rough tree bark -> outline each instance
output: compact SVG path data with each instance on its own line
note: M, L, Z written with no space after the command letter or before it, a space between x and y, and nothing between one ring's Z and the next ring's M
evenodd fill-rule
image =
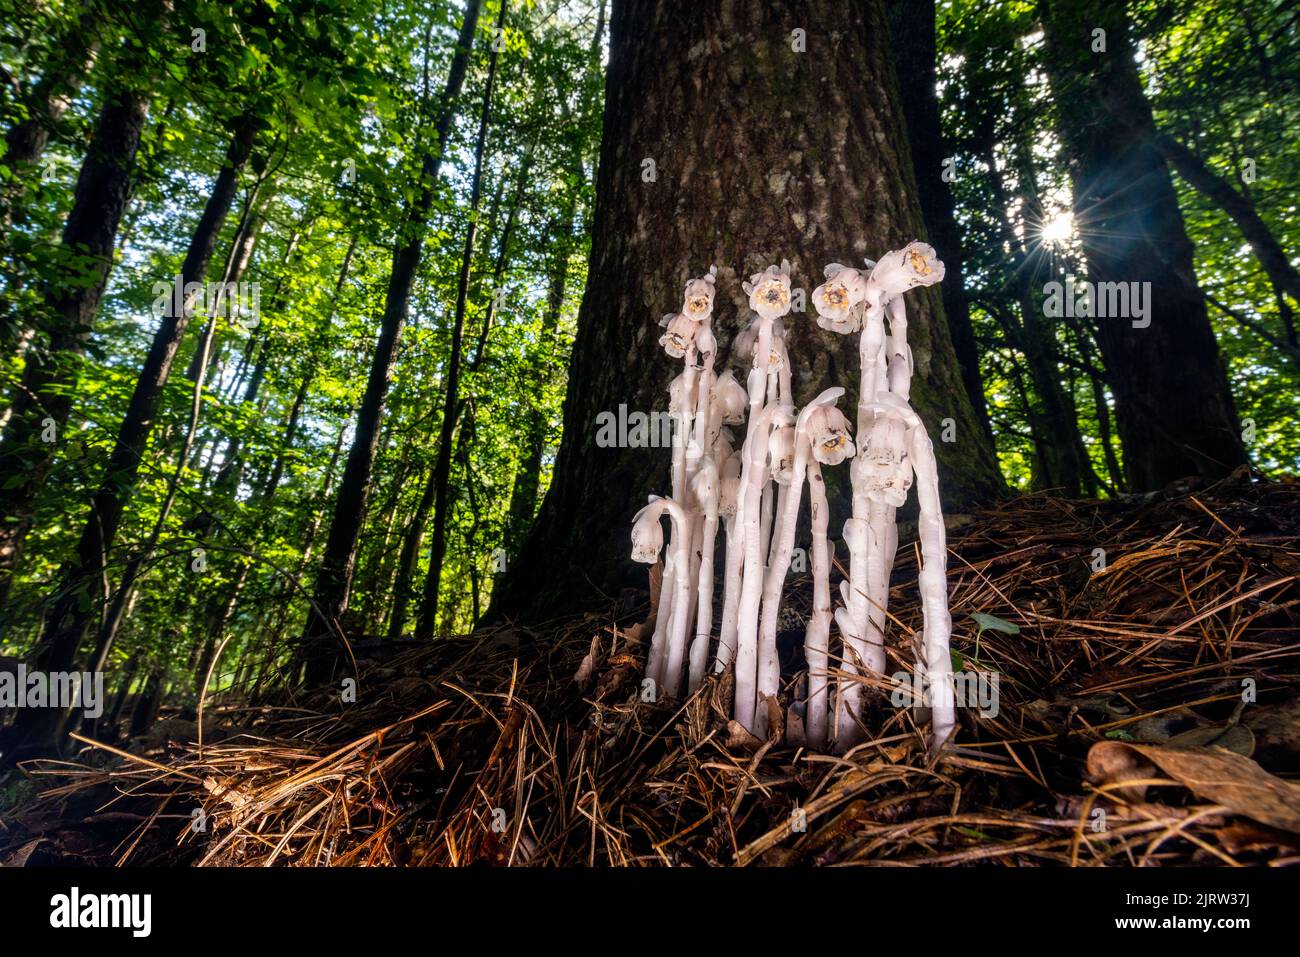
M1194 272L1192 253L1168 167L1156 144L1157 133L1134 58L1124 4L1084 0L1043 0L1041 8L1047 43L1046 63L1056 102L1058 126L1070 163L1076 221L1091 282L1150 282L1148 327L1137 328L1124 317L1092 320L1113 393L1128 486L1132 491L1155 490L1189 474L1216 481L1247 461L1233 399ZM1105 31L1105 51L1094 52L1097 28Z
M657 344L659 316L680 307L684 281L716 263L720 269L714 324L723 356L748 313L740 280L784 256L792 261L796 285L811 293L828 261L859 263L916 238L922 228L881 0L850 5L821 0L776 5L724 0L679 4L627 0L613 3L603 139L589 275L570 367L562 440L552 484L532 533L503 584L496 609L506 613L582 606L625 583L645 584L628 559L628 522L650 492L663 492L668 450L656 448L601 448L595 443L600 412L664 410L675 365ZM946 500L954 510L997 496L1004 487L967 392L932 290L909 299L909 335L917 368L913 399L921 416L937 430L942 419L953 419L956 442L936 442ZM842 338L818 329L809 312L787 317L795 399L802 404L833 383L849 390L842 407L853 409L859 379L856 337ZM847 469L833 470L836 515L846 516Z

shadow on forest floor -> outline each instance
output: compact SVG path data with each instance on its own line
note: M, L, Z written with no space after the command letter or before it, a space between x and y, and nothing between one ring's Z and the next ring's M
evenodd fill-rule
M716 681L683 704L644 704L639 695L646 607L569 619L545 627L507 628L360 660L358 705L308 696L252 709L233 699L208 702L212 723L203 747L163 725L129 757L87 746L76 762L41 762L25 769L42 796L0 822L0 862L365 865L968 864L1160 865L1300 862L1300 485L1239 482L1137 504L1026 497L954 522L949 541L955 660L998 681L997 716L962 710L956 745L929 767L914 711L893 707L879 688L866 722L873 739L840 757L782 744L743 743L727 727ZM891 668L909 669L911 632L920 625L915 550L903 543L894 573ZM1106 569L1093 571L1094 548L1106 549ZM975 614L991 616L977 640Z

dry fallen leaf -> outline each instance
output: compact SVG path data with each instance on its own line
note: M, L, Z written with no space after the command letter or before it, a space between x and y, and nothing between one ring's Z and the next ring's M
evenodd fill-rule
M574 677L574 681L581 688L586 688L590 682L594 671L596 658L598 654L600 645L600 637L597 633L592 638L590 649L583 659Z
M1115 741L1103 741L1092 746L1087 759L1089 775L1099 784L1150 776L1150 770L1157 768L1204 800L1220 804L1235 813L1272 827L1300 833L1300 785L1272 776L1251 759L1219 747L1180 749ZM1127 788L1132 793L1139 788Z
M0 867L24 867L37 847L45 841L45 837L37 837L22 845L8 855L0 859Z

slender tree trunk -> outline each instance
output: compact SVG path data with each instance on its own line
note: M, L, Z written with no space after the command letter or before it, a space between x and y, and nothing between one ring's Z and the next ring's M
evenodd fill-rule
M313 600L302 635L303 658L308 662L307 677L309 681L325 680L332 664L326 649L337 636L337 620L347 608L360 530L371 485L371 477L379 431L399 341L421 257L427 221L460 91L477 27L480 0L467 0L464 18L439 109L435 141L425 153L418 196L407 212L406 220L395 251L378 338L368 379L356 420L356 429L333 510L328 538L315 583Z
M1003 241L1012 252L1007 271L1008 294L1019 306L1020 323L1000 323L1012 345L1023 353L1028 376L1033 388L1033 401L1026 407L1031 428L1041 433L1041 468L1035 476L1034 488L1050 489L1068 497L1097 493L1096 479L1087 456L1072 398L1062 386L1058 347L1053 330L1047 326L1041 302L1033 287L1042 275L1036 270L1022 239L1010 217L1010 196L994 157L991 116L985 121L986 138L984 159L990 171L988 175ZM1029 213L1021 219L1022 232L1036 215L1041 219L1041 208L1034 179L1034 171L1022 142L1011 144L1018 166L1020 206Z
M46 620L35 663L44 671L70 670L88 625L100 615L99 606L108 565L108 555L137 480L141 460L181 338L189 321L190 301L176 309L171 296L140 373L102 481L91 502L91 509L74 554L60 569L57 588ZM233 202L239 173L250 155L257 128L257 122L247 117L239 122L226 157L190 243L180 274L183 282L202 281L222 224ZM28 708L19 717L34 748L48 744L53 727L46 713Z
M786 256L793 264L795 285L812 292L828 262L859 262L912 241L922 226L905 140L883 3L875 0L849 5L820 0L778 5L725 0L680 4L616 0L612 10L604 126L591 259L569 374L562 440L549 492L530 536L498 592L500 612L582 607L626 583L644 587L644 569L628 561L628 523L649 492L663 492L667 459L661 449L600 448L596 442L598 414L665 409L667 385L681 367L656 346L655 318L680 306L683 283L717 263L719 269L714 325L724 357L748 310L740 281ZM909 337L916 363L913 403L932 428L951 417L957 441L936 444L945 499L955 510L1001 495L1004 487L990 446L969 401L946 325L936 318L937 293L909 296ZM853 409L859 380L856 339L822 331L807 314L793 314L787 323L795 400L801 405L832 384L848 389L842 407ZM833 527L848 514L847 468L828 472ZM806 53L795 50L791 33L805 30Z
M1211 170L1199 156L1172 136L1160 132L1155 139L1155 144L1165 158L1190 185L1218 207L1231 218L1251 246L1273 285L1281 293L1285 292L1300 304L1300 271L1295 268L1281 245L1258 213L1250 197L1234 188L1229 182Z
M889 26L899 83L900 102L905 116L920 206L929 240L946 266L941 288L943 311L964 385L972 407L991 444L993 437L979 368L979 355L963 281L963 257L952 192L943 175L945 161L952 155L945 149L936 86L935 0L887 0Z
M156 666L148 674L136 702L128 732L128 737L135 737L145 734L154 721L161 701L163 689L163 673L161 668Z
M12 125L5 133L3 163L15 174L0 194L0 218L6 227L14 220L14 205L20 197L28 168L37 163L44 153L50 139L81 87L94 62L103 21L96 11L84 10L52 44L39 78L26 97L26 116Z
M439 442L434 468L435 497L430 562L415 633L417 639L432 639L436 628L443 562L446 554L450 476L454 447L454 439L460 405L459 388L465 318L482 188L483 167L497 63L497 50L494 45L491 52L478 129L468 223L459 276ZM503 29L507 11L507 0L500 0L497 27L498 36Z
M1129 487L1135 491L1155 490L1190 474L1216 481L1247 461L1233 399L1193 268L1193 248L1187 236L1168 168L1156 145L1157 133L1133 55L1125 4L1082 0L1042 0L1047 66L1056 100L1069 106L1057 112L1060 133L1071 161L1076 221L1092 283L1147 283L1147 316L1094 318L1097 341L1109 374ZM1106 52L1093 52L1097 28L1105 31Z
M49 283L44 298L51 322L48 349L43 353L29 351L0 445L0 513L7 519L0 523L0 603L4 598L21 555L22 544L31 526L36 501L59 449L64 448L62 433L71 409L79 362L90 338L99 304L107 283L118 228L129 195L136 154L147 117L148 97L123 89L110 90L78 178L73 204L65 225L60 252L65 273Z

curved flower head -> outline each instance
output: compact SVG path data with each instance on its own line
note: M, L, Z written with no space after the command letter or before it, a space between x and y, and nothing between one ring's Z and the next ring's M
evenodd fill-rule
M717 470L712 459L706 456L702 459L698 470L691 481L690 488L696 506L700 512L706 515L718 507L719 479Z
M726 370L716 379L712 389L712 399L721 412L721 420L723 424L732 425L744 424L748 401L747 390L737 382L731 370Z
M717 267L713 265L705 275L691 280L686 283L682 314L697 322L712 314L716 289L716 279Z
M734 435L729 428L723 427L719 429L709 453L714 462L718 466L720 475L725 469L726 463L734 457Z
M875 406L875 417L865 439L859 435L859 441L864 443L851 468L851 476L854 484L864 483L869 498L900 508L905 502L913 480L913 470L906 446L907 425L906 413L911 411L902 400L891 394L881 394Z
M719 514L725 517L734 517L736 513L741 471L740 457L732 455L724 463L719 481Z
M794 482L794 463L796 443L796 431L794 425L784 423L771 431L768 441L768 465L773 478L778 484L789 485Z
M855 454L855 448L851 437L849 420L839 409L832 405L820 405L809 412L806 426L811 446L811 454L818 462L828 465L837 465Z
M669 355L678 358L683 358L693 343L700 327L696 322L682 314L667 314L661 320L660 325L666 327L666 331L659 341Z
M867 297L867 278L861 271L832 262L824 269L827 281L813 291L813 303L819 317L817 323L822 328L842 334L853 332L860 328L860 312L856 307Z
M664 536L661 521L663 514L663 507L657 497L652 497L651 503L642 508L635 516L631 536L633 546L631 556L634 561L649 564L657 562L664 543Z
M900 250L888 252L876 263L869 276L869 283L880 291L884 299L888 300L914 287L932 285L942 280L945 272L944 265L938 258L932 246L915 240Z
M749 306L761 317L771 319L779 318L789 312L791 296L790 277L790 264L784 259L779 266L775 265L770 266L764 271L753 275L748 283L742 283L742 287L749 296Z
M696 404L698 384L692 374L689 381L685 370L672 380L669 389L669 413L679 415L684 415L693 411Z

